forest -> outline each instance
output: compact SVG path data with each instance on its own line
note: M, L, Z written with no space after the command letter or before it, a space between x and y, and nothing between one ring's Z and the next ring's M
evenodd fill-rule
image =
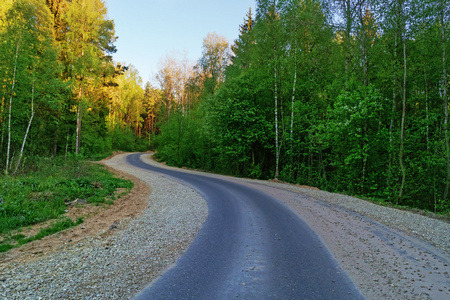
M317 187L324 190L361 196L378 202L444 213L449 211L450 159L448 124L448 104L449 2L444 0L344 0L340 1L294 0L257 0L256 12L249 11L240 27L240 38L230 43L216 34L210 34L204 40L202 56L189 72L182 72L183 62L178 62L177 74L185 74L181 89L175 84L165 68L160 71L164 115L160 115L161 126L156 139L157 157L171 164L244 177L279 180L292 183Z
M144 91L135 67L113 62L112 55L116 51L114 21L107 18L107 10L104 0L0 0L0 196L0 253L82 223L84 216L74 219L69 218L66 213L73 203L83 202L92 205L108 206L132 188L133 182L116 177L101 166L85 161L105 157L115 150L134 151L144 151L148 149L149 129L153 124L152 113L155 114L156 90L148 85ZM25 235L24 228L47 221L37 234ZM123 189L122 194L116 191Z
M147 150L151 131L155 129L156 103L160 93L148 84L144 87L135 67L114 62L111 55L116 52L114 21L107 18L107 8L104 0L0 0L0 96L0 166L5 173L13 174L29 167L25 160L34 157L51 157L73 155L82 155L86 157L99 157L109 154L114 150L139 151Z
M244 14L238 39L233 42L214 32L204 37L201 57L193 63L181 55L169 54L162 61L154 83L143 83L135 67L113 61L116 37L113 20L107 19L107 7L104 0L0 0L0 167L5 175L14 175L31 168L36 157L72 157L101 158L115 150L130 151L157 150L157 158L171 165L205 170L230 175L262 179L274 179L367 198L375 201L445 213L450 212L450 144L448 130L448 104L449 2L445 0L256 0L256 10Z

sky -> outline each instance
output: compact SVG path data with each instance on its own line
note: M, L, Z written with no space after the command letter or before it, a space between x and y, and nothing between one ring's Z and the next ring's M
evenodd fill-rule
M144 82L154 82L155 75L159 69L159 63L167 54L177 53L182 56L185 52L190 61L195 62L201 57L201 49L204 37L210 32L214 32L227 38L231 44L239 36L239 26L244 23L244 18L250 7L255 11L255 0L138 0L105 0L108 10L108 18L114 20L117 40L115 44L118 50L113 57L115 61L133 65L137 68Z

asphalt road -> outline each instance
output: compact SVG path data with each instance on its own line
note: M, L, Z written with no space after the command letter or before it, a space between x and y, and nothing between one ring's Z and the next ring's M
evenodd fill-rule
M140 160L140 153L128 156L127 161L131 164L146 170L165 174L193 187L205 198L209 211L208 217L195 240L177 263L135 297L134 300L151 299L365 299L317 235L292 211L278 200L254 189L235 183L220 179L150 166Z

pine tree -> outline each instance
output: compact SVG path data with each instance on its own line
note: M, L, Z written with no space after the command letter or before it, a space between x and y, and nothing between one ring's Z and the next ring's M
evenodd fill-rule
M254 44L254 38L251 32L254 24L251 7L249 11L244 19L244 23L239 26L240 33L239 37L234 43L231 47L232 53L232 64L230 70L227 70L229 74L236 73L240 73L241 71L250 67L251 55L251 48Z

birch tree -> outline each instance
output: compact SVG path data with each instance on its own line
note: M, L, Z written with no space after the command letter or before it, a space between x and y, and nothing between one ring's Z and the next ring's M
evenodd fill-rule
M447 175L444 193L443 197L445 202L447 200L449 191L450 183L450 146L448 130L448 120L449 116L448 109L448 81L449 81L447 69L446 46L447 35L446 28L445 16L448 11L448 5L445 0L439 0L439 23L441 31L442 53L442 95L444 110L444 126L445 148L447 172Z
M8 136L6 156L5 173L8 174L11 163L11 152L18 143L19 137L19 133L22 129L21 122L23 112L30 98L34 97L33 78L38 75L40 80L47 80L44 74L50 70L44 69L52 66L45 62L50 61L55 62L56 56L49 57L48 53L56 54L52 40L52 33L53 25L51 19L50 12L43 2L37 0L32 2L24 1L15 1L5 16L4 22L2 22L3 28L0 32L3 42L1 45L0 54L3 56L1 60L0 70L3 71L0 76L9 87L8 100ZM32 65L45 65L45 67L37 70ZM20 159L23 154L23 149L25 145L26 138L20 151ZM23 129L28 135L29 127ZM52 82L48 79L47 84Z
M272 77L273 97L274 119L274 138L275 164L274 177L278 179L280 171L280 156L281 148L280 144L279 111L279 87L278 83L279 79L280 64L280 60L283 55L282 51L284 47L281 47L282 35L280 29L280 16L279 7L276 0L270 1L258 1L257 16L256 23L257 21L257 38L261 44L262 51L267 52L264 54L267 64L268 70Z

